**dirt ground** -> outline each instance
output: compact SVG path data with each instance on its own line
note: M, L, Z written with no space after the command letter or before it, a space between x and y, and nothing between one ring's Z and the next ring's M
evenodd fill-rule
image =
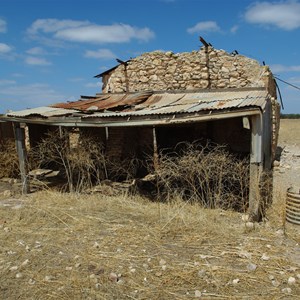
M290 185L299 185L300 153L300 120L282 120L279 143L280 156L275 169L274 184L275 188L273 204L268 211L265 220L258 224L248 222L247 215L231 211L204 209L197 205L177 200L172 203L151 202L139 197L131 197L125 194L118 196L63 194L47 190L24 196L10 190L11 181L3 182L6 194L2 192L0 202L0 299L196 299L299 299L300 291L300 233L299 226L286 223L284 217L286 190Z

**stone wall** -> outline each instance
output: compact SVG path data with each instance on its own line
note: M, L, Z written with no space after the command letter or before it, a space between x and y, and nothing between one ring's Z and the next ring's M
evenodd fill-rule
M256 60L240 55L229 54L223 50L217 50L211 47L207 48L203 47L198 51L194 51L186 53L178 53L157 51L143 54L133 59L129 60L126 64L122 64L109 73L103 76L103 93L112 93L129 92L151 90L155 91L168 90L181 90L231 88L254 87L263 87L268 86L270 82L271 72L267 66L261 66Z

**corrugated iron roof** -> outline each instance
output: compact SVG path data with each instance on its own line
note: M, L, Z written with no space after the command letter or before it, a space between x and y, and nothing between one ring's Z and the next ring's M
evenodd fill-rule
M31 117L38 116L47 118L48 117L56 117L70 115L79 111L75 110L69 110L60 108L48 107L38 107L38 108L22 110L23 111L11 112L7 113L6 116L11 117Z
M135 116L158 115L186 113L193 113L203 111L212 110L211 111L228 109L232 110L253 107L264 109L266 100L269 96L267 90L260 88L248 88L246 89L208 90L188 91L180 91L176 92L172 91L162 92L143 92L116 94L97 94L97 98L83 99L72 102L55 104L50 107L43 107L16 112L11 112L6 115L10 117L26 117L35 116L48 117L71 116L81 117L82 119L95 117L99 118L106 117L124 117Z

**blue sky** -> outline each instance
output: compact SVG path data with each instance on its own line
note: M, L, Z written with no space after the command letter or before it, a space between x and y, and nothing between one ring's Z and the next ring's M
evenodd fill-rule
M217 49L223 49L229 52L236 50L241 54L266 63L277 77L300 87L300 0L282 1L214 0L86 0L0 0L0 114L9 110L18 110L47 105L52 103L76 100L82 95L92 95L101 91L100 80L92 77L116 65L116 58L124 60L155 50L172 51L176 53L198 50L201 45L199 36L203 37ZM282 113L300 113L300 91L278 81L282 93L285 109Z

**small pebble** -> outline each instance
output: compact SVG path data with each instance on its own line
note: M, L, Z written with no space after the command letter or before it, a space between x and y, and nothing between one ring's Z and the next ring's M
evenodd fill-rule
M96 289L100 289L101 285L100 283L96 283L95 286Z
M16 271L18 268L18 266L14 266L8 269L11 271Z
M21 266L25 266L29 263L29 259L26 259L21 265Z
M113 282L117 282L118 280L119 279L117 274L113 272L112 271L109 275L109 280Z
M250 230L254 229L254 227L255 227L253 222L246 222L245 224L246 228Z
M270 275L267 277L271 280L274 280L276 278L272 275Z
M97 242L95 242L93 246L95 248L99 248L100 246L101 245Z
M247 266L247 270L250 271L255 271L257 269L257 265L252 263L249 263Z
M44 280L48 282L52 280L54 278L51 276L46 276L45 275Z
M272 280L272 284L274 287L278 287L280 284L278 281L274 280Z
M22 273L17 273L16 276L17 280L18 279L23 277Z
M244 214L243 216L242 214L242 220L245 222L249 221L249 215L248 214Z
M264 253L261 258L261 260L267 261L271 258L268 256Z
M291 277L288 278L288 284L290 285L294 285L296 283L296 279L295 278L291 276Z
M283 288L281 291L286 294L291 294L292 291L291 288Z
M235 285L238 284L240 281L238 278L236 279L235 279L231 282Z
M28 284L33 285L35 284L35 280L31 279L29 279Z
M201 298L202 294L201 291L197 290L195 290L195 297L197 298Z

